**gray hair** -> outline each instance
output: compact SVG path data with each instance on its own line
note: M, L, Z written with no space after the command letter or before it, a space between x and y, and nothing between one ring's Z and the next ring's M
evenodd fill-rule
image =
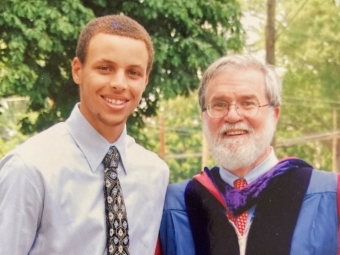
M205 107L205 96L206 88L211 79L212 79L218 74L224 71L232 69L245 69L250 68L258 70L264 73L265 77L265 89L271 106L277 107L281 105L282 82L281 79L277 73L274 66L262 63L254 57L250 55L240 55L236 54L232 55L224 56L218 59L211 64L204 73L200 83L200 86L198 92L198 99L201 110Z

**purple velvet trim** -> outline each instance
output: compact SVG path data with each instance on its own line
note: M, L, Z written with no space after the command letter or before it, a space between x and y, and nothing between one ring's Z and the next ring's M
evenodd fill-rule
M225 194L223 195L229 209L233 215L237 215L249 209L254 205L255 205L256 201L262 193L268 186L277 177L287 172L287 171L299 168L301 166L311 166L304 161L297 158L288 158L281 161L271 169L243 189L237 190L227 184L226 187Z

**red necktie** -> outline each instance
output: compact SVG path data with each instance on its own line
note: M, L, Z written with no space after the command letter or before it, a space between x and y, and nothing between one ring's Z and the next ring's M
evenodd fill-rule
M246 210L245 212L240 215L234 219L235 224L237 227L241 235L243 235L245 230L247 221L248 213ZM247 184L247 182L243 179L238 179L234 181L234 188L236 189L240 189L244 188Z

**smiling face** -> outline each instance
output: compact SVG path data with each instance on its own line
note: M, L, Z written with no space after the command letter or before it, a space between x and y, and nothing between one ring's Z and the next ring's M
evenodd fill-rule
M148 81L147 67L148 61L148 54L146 46L143 41L121 36L100 33L92 37L87 50L86 60L83 64L76 56L72 63L72 73L75 83L80 86L80 111L84 116L97 131L111 143L115 141L120 135L129 116L135 109L139 103Z
M213 155L216 161L222 166L239 176L243 176L255 166L263 161L271 150L270 143L274 134L279 114L279 108L269 106L261 107L255 116L247 117L240 116L237 112L234 105L229 106L229 111L227 115L221 118L210 118L206 111L202 112L202 116L204 124L204 130ZM205 95L205 100L206 104L217 101L223 101L232 104L246 100L255 100L261 105L268 104L269 100L265 91L265 80L264 75L261 71L254 69L248 68L246 69L227 69L215 75L209 82L206 88Z

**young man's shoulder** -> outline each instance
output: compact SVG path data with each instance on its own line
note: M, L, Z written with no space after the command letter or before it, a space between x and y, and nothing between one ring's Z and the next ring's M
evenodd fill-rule
M48 149L58 150L57 146L65 146L68 141L71 141L69 132L67 131L65 123L61 121L61 123L56 124L49 128L29 138L24 142L16 147L13 151L18 154L27 154L34 153L32 154L41 153L48 153Z
M29 138L24 142L8 153L2 160L2 166L6 162L10 160L20 161L27 166L36 164L39 162L47 161L51 158L55 157L58 154L67 155L70 145L74 144L73 140L66 128L65 123L61 122Z
M0 179L8 185L12 185L12 183L24 183L28 184L19 188L24 188L30 185L26 182L30 182L32 190L36 188L41 192L43 180L45 180L47 176L52 176L59 171L62 171L68 164L72 153L80 153L73 141L71 136L68 133L64 123L59 123L44 131L30 138L3 157L0 161Z

